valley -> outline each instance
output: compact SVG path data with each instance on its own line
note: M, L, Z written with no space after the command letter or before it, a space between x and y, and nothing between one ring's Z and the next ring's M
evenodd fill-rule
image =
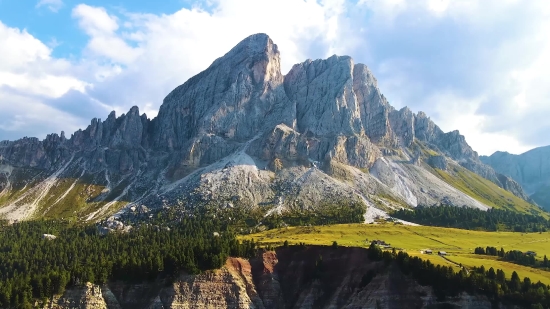
M457 272L460 268L455 264L462 264L468 268L484 266L487 270L491 267L504 270L507 276L511 276L512 272L516 271L521 278L528 277L534 282L540 281L550 286L550 271L515 264L508 262L496 260L496 257L483 255L474 255L474 248L492 246L506 250L535 251L539 260L546 255L550 257L550 232L538 233L494 232L475 231L447 228L420 226L409 226L387 223L389 224L349 224L303 227L291 227L270 230L256 234L240 236L240 239L253 239L261 246L281 246L285 240L292 244L298 244L302 242L309 245L321 245L330 246L335 240L340 246L368 248L372 240L383 240L393 247L402 249L410 255L429 260L435 264L450 266ZM445 258L456 263L451 263L437 255L437 251L444 251L448 254ZM430 248L434 254L428 255L420 252Z
M470 254L472 247L485 243L497 243L507 249L536 250L539 255L548 253L550 233L483 232L396 224L349 224L293 227L270 230L255 234L236 236L224 227L224 220L196 217L165 227L145 225L127 231L103 235L93 226L82 226L50 221L32 221L1 226L0 241L4 248L0 252L0 308L54 308L58 309L81 308L91 309L170 308L383 308L519 308L550 303L548 292L549 272L499 261L487 256ZM394 252L367 244L372 241L401 249ZM20 268L31 270L28 276L12 270ZM438 251L446 251L446 257L438 256ZM433 254L419 253L431 249Z
M547 267L531 267L474 252L478 247L536 252L538 262L550 254L549 213L540 207L547 200L545 177L520 178L524 174L544 176L547 166L543 158L536 167L507 169L515 159L507 156L480 157L457 130L445 132L425 113L404 107L397 109L384 97L370 68L345 55L302 61L283 74L278 46L263 32L247 37L202 71L171 91L164 99L157 116L151 119L136 106L121 115L111 112L104 121L94 117L88 126L65 137L65 132L48 134L44 140L30 137L0 143L0 308L162 308L482 308L550 304L550 272ZM427 209L423 218L411 216Z

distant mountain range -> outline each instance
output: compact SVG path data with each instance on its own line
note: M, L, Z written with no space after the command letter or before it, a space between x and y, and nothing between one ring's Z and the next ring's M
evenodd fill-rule
M366 65L356 63L348 56L335 56L322 60L310 60L294 65L286 75L281 74L278 48L266 34L256 34L245 39L203 71L172 91L165 99L156 118L150 119L135 107L117 118L113 111L106 120L94 119L86 129L75 132L70 136L51 134L43 140L32 138L0 142L0 215L10 220L43 217L95 221L122 211L131 211L137 207L205 207L259 209L267 215L292 210L319 212L337 203L357 203L365 207L365 222L387 216L388 211L404 207L445 204L483 209L495 207L537 214L541 212L517 182L483 163L458 131L444 133L423 111L416 114L407 108L395 110L382 94L373 75Z
M504 152L496 152L490 156L480 156L481 161L491 166L497 171L512 178L522 185L526 192L538 205L542 206L550 211L550 146L533 149L520 155L515 155Z

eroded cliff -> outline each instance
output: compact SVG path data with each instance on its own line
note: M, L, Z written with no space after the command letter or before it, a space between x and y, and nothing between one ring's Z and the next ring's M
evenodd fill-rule
M258 257L250 260L230 258L222 269L208 272L198 275L183 274L172 283L166 283L161 281L138 284L110 283L101 287L90 284L66 291L64 295L54 299L51 308L84 308L88 309L121 308L266 308L417 308L492 308L490 303L485 297L465 294L443 300L438 300L431 288L418 285L414 280L402 274L398 267L384 266L384 262L373 262L368 259L367 250L361 248L299 247L289 247L260 253ZM375 274L370 279L367 273Z

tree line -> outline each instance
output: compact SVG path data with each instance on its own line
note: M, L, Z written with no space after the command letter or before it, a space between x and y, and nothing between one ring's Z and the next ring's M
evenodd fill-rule
M126 233L111 233L101 236L96 226L71 226L67 223L56 221L32 221L0 226L0 308L30 308L34 300L45 300L55 294L61 294L66 288L89 282L99 284L119 280L130 282L138 282L160 278L171 280L182 270L192 273L197 273L204 270L219 268L224 264L228 256L251 257L255 254L256 246L253 241L239 242L230 230L222 227L223 223L214 218L188 217L169 227L154 226L145 224ZM42 234L52 234L58 236L53 240L44 238Z
M511 211L495 209L490 209L486 211L472 208L442 205L429 207L423 206L419 206L411 210L403 209L393 212L392 216L404 220L423 225L456 228L472 230L501 231L530 232L547 232L550 228L550 221L541 216L525 214Z
M536 253L532 252L524 252L517 250L511 250L506 252L502 247L499 251L494 247L487 246L486 248L480 247L475 248L474 254L482 255L499 256L502 260L512 262L516 264L538 268L550 268L550 263L546 255L544 255L544 258L540 261L536 259Z
M513 304L523 308L550 308L550 287L540 282L534 283L527 277L522 280L514 270L509 280L503 270L491 268L487 271L483 265L468 272L464 267L456 273L451 266L435 265L428 260L423 260L419 257L409 256L406 252L384 251L372 243L368 250L369 259L376 261L384 260L387 266L394 261L404 274L412 276L420 285L432 287L438 299L443 300L449 296L457 296L462 292L485 295L494 304ZM374 275L367 273L363 279L368 282Z
M257 232L266 229L271 229L288 226L314 226L335 224L358 223L364 222L364 214L366 210L365 206L361 203L355 202L343 202L341 203L322 203L316 206L316 210L301 209L297 208L293 209L286 209L279 213L277 212L267 215L265 208L260 207L251 209L242 207L223 209L216 207L205 207L198 210L202 216L216 217L228 227L241 234L245 234ZM165 223L178 218L178 210L172 209L164 210L154 215L154 222Z
M362 204L358 203L343 203L338 205L334 204L321 207L317 210L313 211L290 210L279 214L276 213L261 219L260 223L270 229L286 226L293 226L316 225L314 226L335 224L358 223L364 222L364 214L366 210Z

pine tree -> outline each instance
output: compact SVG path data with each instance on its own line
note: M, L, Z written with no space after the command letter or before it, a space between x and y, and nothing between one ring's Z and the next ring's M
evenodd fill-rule
M519 276L515 270L512 274L511 280L510 283L510 287L512 291L520 291L521 289L522 284L520 279Z
M486 271L484 266L482 265L479 269L479 273L485 275L485 273Z
M491 267L488 272L487 275L488 278L492 280L496 279L497 276L493 267Z
M526 277L525 276L523 283L523 292L528 292L531 287L531 282L530 278Z
M502 269L497 269L497 273L496 280L501 283L504 283L506 281L506 277L504 271L500 270Z

